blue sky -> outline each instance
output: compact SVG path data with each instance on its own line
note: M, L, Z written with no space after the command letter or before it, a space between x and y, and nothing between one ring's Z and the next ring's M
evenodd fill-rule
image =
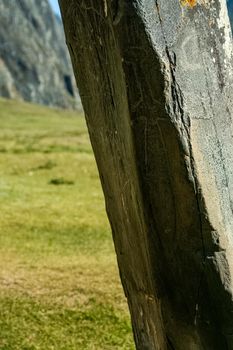
M60 8L59 10L58 0L49 0L50 3L52 7L55 12L55 13L60 14Z

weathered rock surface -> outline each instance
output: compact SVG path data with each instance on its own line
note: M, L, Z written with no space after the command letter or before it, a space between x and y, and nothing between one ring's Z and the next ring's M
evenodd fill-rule
M96 159L105 196L107 213L111 224L121 278L130 309L136 346L137 350L233 350L233 134L233 100L232 96L233 70L232 36L225 0L206 1L202 0L120 0L89 0L81 1L59 0L68 43L87 121L88 128Z
M18 97L31 102L62 107L74 107L80 104L77 90L74 79L70 61L65 43L61 20L55 16L47 0L19 0L15 1L1 0L0 7L0 95L5 97L12 98Z

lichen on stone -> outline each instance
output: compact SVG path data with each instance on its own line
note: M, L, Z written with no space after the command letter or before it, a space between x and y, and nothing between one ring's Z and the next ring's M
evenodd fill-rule
M180 0L182 6L188 6L192 8L196 6L197 4L197 0Z

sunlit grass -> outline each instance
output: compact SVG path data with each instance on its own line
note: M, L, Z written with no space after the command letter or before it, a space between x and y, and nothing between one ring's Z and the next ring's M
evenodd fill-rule
M83 117L74 112L60 111L13 101L0 100L0 207L1 211L0 232L0 349L8 350L25 349L134 349L127 307L119 280L109 226L105 213L103 197L95 164Z

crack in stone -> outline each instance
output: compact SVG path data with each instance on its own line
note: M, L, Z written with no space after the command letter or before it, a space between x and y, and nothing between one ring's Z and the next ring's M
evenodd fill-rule
M195 169L195 165L190 137L190 120L185 120L184 105L184 101L182 92L179 85L176 80L175 74L176 64L176 56L174 52L173 54L174 58L172 58L169 49L163 27L158 0L155 0L155 3L159 18L162 33L165 44L165 49L169 64L170 71L171 77L171 83L173 102L173 108L174 116L179 115L180 117L183 129L183 132L177 128L181 138L184 137L188 145L189 156L190 162L190 170L188 168L187 171L191 171L193 180L194 187L194 191L196 199L199 220L201 237L202 243L203 256L202 269L200 280L197 291L197 300L195 303L196 307L195 309L194 324L197 318L198 306L200 294L201 286L205 270L206 255L206 251L204 239L204 234L202 217L202 213L200 201L199 185L198 182ZM187 126L187 121L189 122Z

